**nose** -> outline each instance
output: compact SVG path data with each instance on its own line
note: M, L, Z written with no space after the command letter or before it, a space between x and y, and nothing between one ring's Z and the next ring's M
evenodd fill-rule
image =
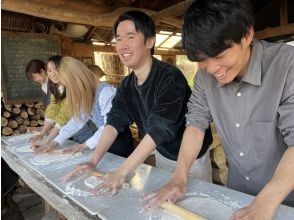
M129 46L126 40L122 39L120 40L122 41L117 42L116 45L117 49L122 50L130 48L129 47Z
M210 73L216 73L220 68L220 66L215 62L211 59L209 58L206 59L198 63L200 69L204 70Z

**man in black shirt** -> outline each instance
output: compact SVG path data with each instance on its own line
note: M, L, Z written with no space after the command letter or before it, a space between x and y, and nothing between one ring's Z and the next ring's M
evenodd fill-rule
M130 11L120 16L114 25L113 31L116 38L116 46L117 52L122 62L134 71L124 79L118 89L116 95L113 100L111 109L107 116L107 123L102 134L91 161L85 164L79 166L64 178L66 179L75 174L94 169L117 136L117 134L135 122L139 130L144 136L142 140L135 150L116 171L109 173L104 176L104 182L96 188L97 191L105 189L110 190L115 193L125 181L128 174L132 173L150 154L155 149L156 166L172 172L175 167L184 130L185 130L185 115L187 111L187 104L191 91L184 76L179 69L172 65L160 61L152 57L154 52L155 36L155 26L151 18L142 12L138 11ZM209 128L206 133L201 151L198 158L195 162L198 170L192 175L203 180L211 181L211 165L209 155L208 148L212 141L211 132Z

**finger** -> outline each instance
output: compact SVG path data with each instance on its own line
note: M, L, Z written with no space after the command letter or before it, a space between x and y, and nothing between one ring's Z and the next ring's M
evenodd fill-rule
M118 188L113 188L111 191L110 196L108 197L112 197L116 195L118 191Z
M147 195L146 195L141 199L140 200L141 202L145 202L151 200L149 199L153 199L156 195L156 193L152 193Z

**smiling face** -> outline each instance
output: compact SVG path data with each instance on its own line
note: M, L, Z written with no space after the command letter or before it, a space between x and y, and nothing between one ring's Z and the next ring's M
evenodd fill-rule
M55 83L59 83L58 75L58 71L54 63L55 62L49 61L47 65L47 74L50 80Z
M47 77L46 73L44 69L41 69L39 73L32 73L31 76L31 80L36 83L41 84L42 84L46 83L47 79Z
M197 64L199 64L199 68L205 70L210 74L214 76L218 82L222 84L226 84L231 82L237 77L243 76L245 70L249 62L251 50L250 45L252 41L253 37L253 30L251 30L241 41L239 44L233 43L232 47L228 48L218 55L214 57L207 58L202 61Z
M151 54L151 50L154 44L155 40L154 38L149 38L145 40L144 35L140 32L136 32L135 26L133 22L129 20L125 20L120 23L119 24L116 31L116 49L119 56L121 60L125 65L134 70L138 69L143 66L146 60L150 59Z

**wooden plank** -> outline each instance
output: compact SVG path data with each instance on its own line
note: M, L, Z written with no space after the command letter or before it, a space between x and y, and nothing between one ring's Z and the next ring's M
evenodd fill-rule
M2 142L1 155L2 157L7 163L24 181L27 185L44 199L55 209L59 212L63 214L67 219L77 219L81 220L94 219L100 219L96 216L93 216L89 214L83 209L78 206L68 198L62 193L58 191L55 187L50 184L39 174L33 170L15 155L7 149L7 145Z
M138 10L137 8L129 7L122 7L106 13L96 13L76 8L70 5L72 4L70 1L66 3L69 7L58 7L49 3L45 2L42 4L37 0L29 0L31 1L23 0L2 0L1 5L2 9L34 16L53 20L71 23L76 24L81 24L94 26L99 27L112 27L117 17L127 11L132 10ZM160 21L179 27L182 22L177 19L171 18L171 16L164 17L159 15L158 14L158 18L162 19ZM158 12L150 10L144 9L140 9L151 16ZM164 11L163 14L167 14L168 11Z
M294 34L294 23L291 23L289 24L277 27L267 28L263 30L255 32L255 35L254 35L256 39L265 39L267 38L280 36Z
M280 0L280 25L282 26L288 24L288 15L287 4L287 0Z

